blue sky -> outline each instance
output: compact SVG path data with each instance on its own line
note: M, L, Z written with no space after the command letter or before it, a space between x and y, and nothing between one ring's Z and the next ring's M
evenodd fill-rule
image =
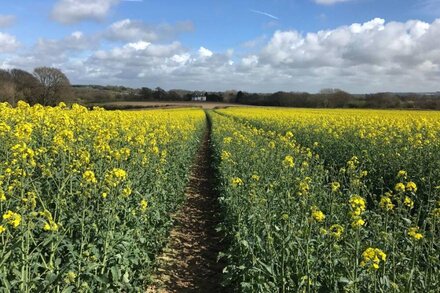
M219 90L231 89L268 92L279 90L316 92L323 88L336 87L352 92L395 91L427 91L440 90L440 41L440 19L440 0L297 0L188 1L154 0L132 1L110 0L54 0L38 1L3 1L0 10L0 68L18 67L31 71L36 66L54 66L62 69L74 83L113 84L156 87Z

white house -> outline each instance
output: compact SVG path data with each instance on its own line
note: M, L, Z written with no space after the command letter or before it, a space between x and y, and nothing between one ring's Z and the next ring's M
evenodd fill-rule
M206 96L193 96L192 99L192 101L200 101L205 102L206 100Z

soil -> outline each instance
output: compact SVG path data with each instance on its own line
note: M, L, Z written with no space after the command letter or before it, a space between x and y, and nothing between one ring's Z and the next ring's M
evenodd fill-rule
M227 292L220 284L224 265L216 260L222 248L222 236L216 231L216 227L220 221L220 209L215 184L214 170L212 166L212 154L210 146L210 125L208 125L194 164L191 171L189 183L186 190L186 200L178 213L174 215L175 224L170 234L170 240L163 252L158 258L158 268L154 280L154 284L146 290L151 293L180 292L206 292L210 293Z

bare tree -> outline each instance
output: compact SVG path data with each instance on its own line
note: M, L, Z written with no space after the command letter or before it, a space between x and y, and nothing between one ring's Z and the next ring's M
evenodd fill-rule
M44 105L56 105L57 103L66 99L71 95L71 88L70 83L68 79L64 73L60 70L55 68L47 67L39 67L34 69L34 75L42 86L43 90L39 100L40 103Z
M0 69L0 102L8 102L12 104L15 104L15 85L13 81L12 77L9 71Z
M35 76L28 72L20 69L13 69L10 71L12 78L15 85L16 93L16 98L19 100L24 100L30 104L34 104L38 102L38 98L43 95L43 88L39 81Z

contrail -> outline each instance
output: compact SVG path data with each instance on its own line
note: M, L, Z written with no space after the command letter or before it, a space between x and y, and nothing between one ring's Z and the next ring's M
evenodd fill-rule
M250 11L254 13L264 15L273 19L278 20L279 20L279 18L271 14L264 12L256 10L251 9Z

